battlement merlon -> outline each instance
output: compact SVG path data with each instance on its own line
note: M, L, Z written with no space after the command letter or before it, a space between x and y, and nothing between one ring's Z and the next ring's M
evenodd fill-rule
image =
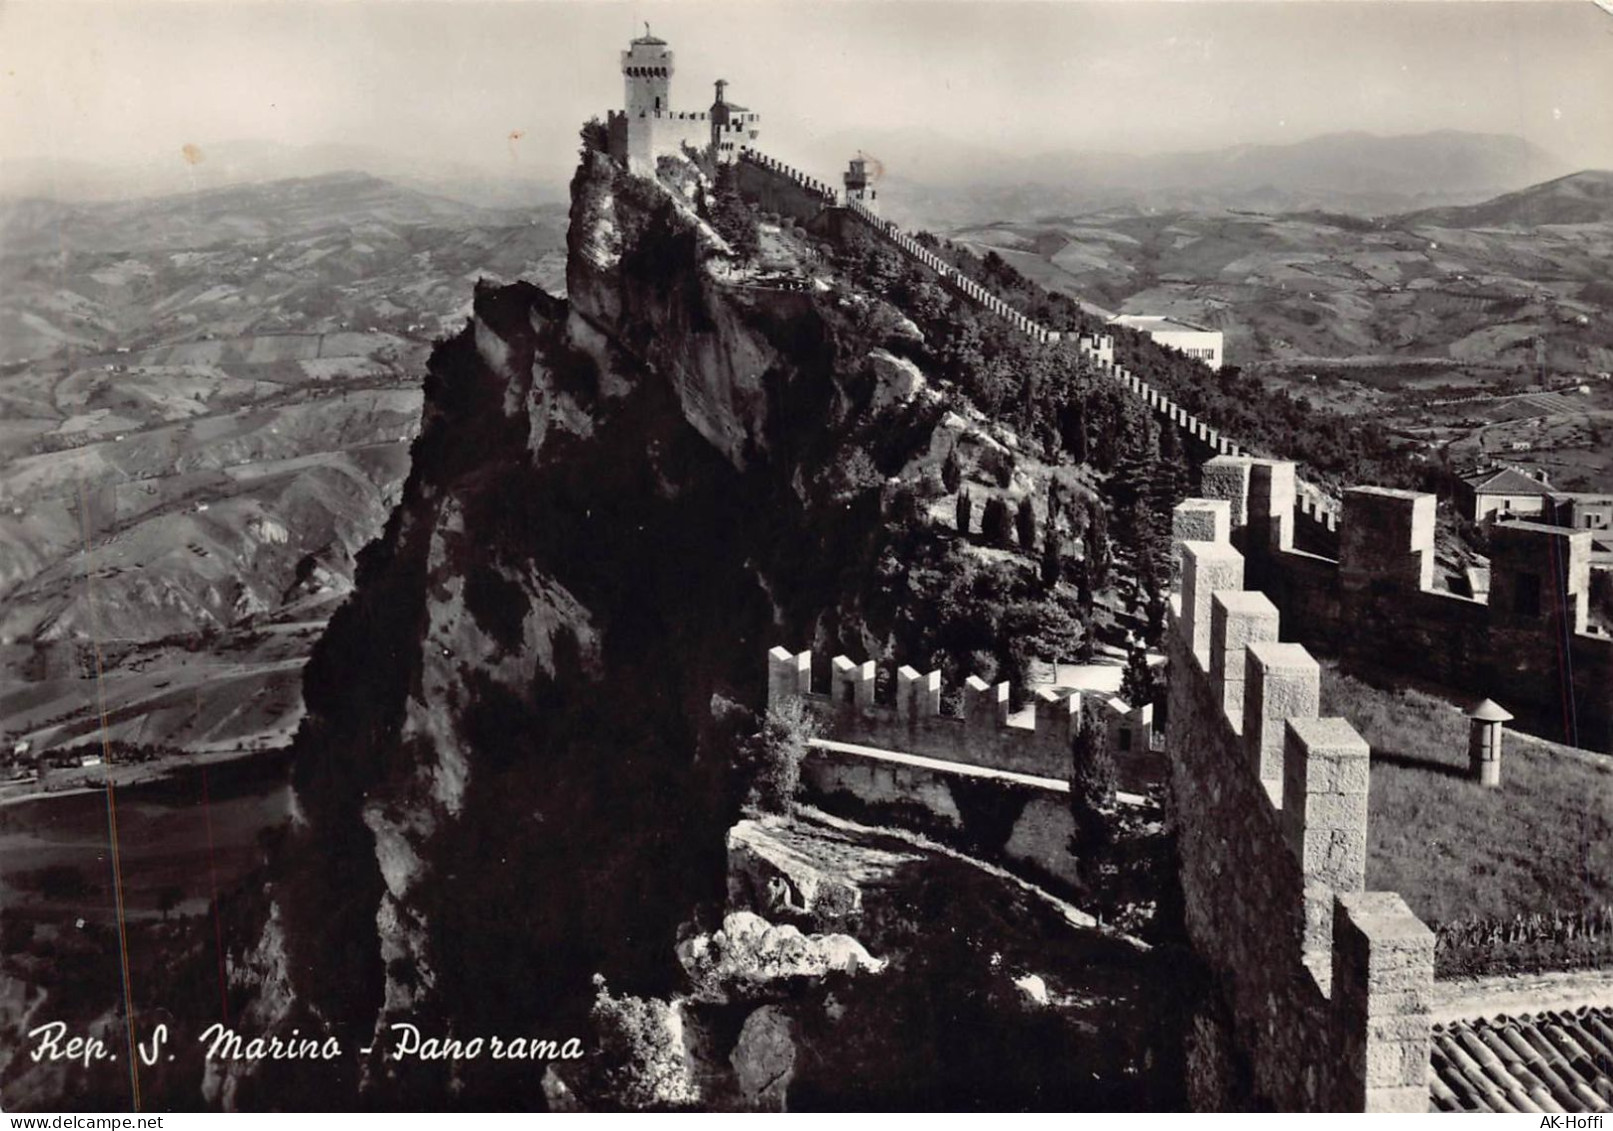
M1277 807L1283 806L1285 725L1292 719L1314 719L1319 712L1320 666L1302 644L1260 641L1247 645L1244 678L1243 735L1247 759Z
M1395 892L1356 892L1337 895L1333 915L1331 995L1337 1028L1342 1085L1338 1103L1345 1110L1419 1112L1428 1111L1431 1043L1430 1001L1434 980L1434 936Z
M1584 633L1587 625L1592 531L1519 521L1493 524L1490 531L1491 585L1489 599L1493 624L1511 629L1551 623L1557 632Z
M1243 591L1244 557L1229 544L1186 540L1179 547L1182 576L1182 599L1180 621L1185 640L1204 671L1210 671L1211 615L1213 593L1220 590Z
M1256 459L1251 462L1247 504L1250 544L1269 551L1279 552L1294 549L1293 527L1297 496L1297 471L1294 462L1265 459Z
M1346 490L1340 530L1340 575L1347 586L1387 581L1401 588L1416 590L1432 588L1437 500L1435 495L1381 487L1354 487Z
M1181 573L1180 544L1185 541L1194 541L1230 544L1231 522L1231 505L1229 501L1197 498L1189 498L1175 506L1172 516L1172 590L1180 593Z
M1257 591L1220 590L1212 593L1209 676L1212 688L1219 696L1224 711L1235 733L1242 735L1248 647L1253 644L1277 641L1279 632L1279 612L1269 598Z
M1231 508L1230 522L1233 529L1239 529L1246 525L1248 518L1248 503L1253 460L1249 457L1226 455L1220 455L1202 464L1200 493L1203 498L1227 501Z
M1283 832L1302 874L1305 908L1301 942L1303 960L1314 969L1329 964L1334 893L1358 892L1364 889L1367 848L1370 747L1344 718L1291 717L1285 720L1282 750L1282 806L1279 814Z

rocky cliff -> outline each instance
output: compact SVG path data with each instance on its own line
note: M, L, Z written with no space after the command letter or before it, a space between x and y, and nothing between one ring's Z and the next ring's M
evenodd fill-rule
M354 595L333 619L304 676L308 716L296 741L295 784L300 816L269 889L273 928L234 965L246 1019L257 1026L317 1023L362 1048L403 1018L443 1037L583 1035L597 971L619 992L662 993L676 976L675 931L697 905L724 897L723 833L737 810L722 703L761 704L760 656L772 640L856 635L859 575L871 575L882 524L884 478L910 455L887 443L860 477L848 476L849 452L872 426L928 447L927 410L882 389L869 352L890 344L862 295L765 289L737 274L722 242L674 187L627 177L598 153L586 153L574 181L566 300L527 284L478 288L470 323L431 355L422 422L401 504L359 562ZM210 1081L217 1103L269 1108L286 1088L308 1088L328 1103L411 1104L426 1096L539 1104L532 1066L396 1064L372 1058L338 1080L327 1066L275 1065Z

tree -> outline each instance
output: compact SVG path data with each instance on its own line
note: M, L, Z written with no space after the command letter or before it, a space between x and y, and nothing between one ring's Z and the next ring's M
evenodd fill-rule
M1143 588L1145 595L1145 605L1144 610L1146 618L1145 641L1151 646L1157 646L1163 639L1168 601L1160 580L1159 562L1151 562L1143 577Z
M590 151L605 153L608 148L608 134L607 127L595 116L589 119L581 128L580 134L583 156Z
M1146 649L1139 643L1133 642L1129 647L1120 690L1120 698L1133 708L1151 704L1157 696L1158 690L1156 675L1148 663Z
M1106 736L1093 725L1084 725L1076 735L1073 746L1073 773L1071 803L1075 829L1073 846L1082 883L1089 888L1094 887L1101 873L1102 856L1113 841L1112 821L1115 810L1118 773Z
M982 536L989 545L1008 549L1012 543L1012 523L1006 502L999 496L994 495L986 500L982 517Z
M750 771L751 780L750 801L762 810L789 815L793 810L800 783L800 767L811 740L819 734L818 720L800 699L790 699L781 704L769 706L760 729L742 748L741 756Z
M961 486L962 478L962 470L955 448L949 450L941 466L941 479L946 492L957 492Z
M629 1110L650 1110L686 1107L698 1101L699 1091L688 1055L680 1036L681 1026L674 1007L664 1000L611 995L603 977L595 975L596 998L590 1015L595 1034L595 1050L583 1070L587 1078L583 1088L592 1102Z
M175 885L168 885L159 890L157 894L157 907L164 921L168 920L169 915L182 901L184 897L183 889Z
M1063 572L1061 536L1049 523L1049 528L1045 534L1040 576L1043 586L1051 590L1059 581Z
M1084 534L1084 560L1086 564L1086 582L1092 592L1103 588L1108 578L1110 555L1107 514L1102 506L1094 505L1088 509L1088 521Z
M1027 495L1020 500L1015 518L1016 532L1021 549L1027 553L1034 552L1036 540L1036 520L1031 498Z
M753 211L740 194L736 167L725 163L718 166L710 208L712 225L740 258L747 260L755 259L760 247L757 221Z
M969 534L971 529L972 507L971 497L967 491L959 490L957 495L956 510L956 525L959 534L965 536Z

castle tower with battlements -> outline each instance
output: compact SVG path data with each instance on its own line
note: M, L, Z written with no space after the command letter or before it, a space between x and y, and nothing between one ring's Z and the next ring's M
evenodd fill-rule
M860 154L849 161L849 166L843 177L847 202L856 201L869 212L878 215L877 192L873 187L867 167L867 160Z
M702 152L722 162L736 161L742 149L756 139L759 133L760 114L729 101L726 96L727 80L716 80L716 99L707 111L680 111L673 108L671 82L675 70L674 55L666 41L652 35L648 23L643 36L633 39L628 49L620 54L625 91L625 109L608 114L607 133L610 154L638 175L653 175L659 157L680 154L687 148Z
M630 118L639 118L671 111L670 89L674 66L674 55L664 40L654 37L646 23L646 34L631 41L629 49L621 53L621 68L624 79L626 111Z

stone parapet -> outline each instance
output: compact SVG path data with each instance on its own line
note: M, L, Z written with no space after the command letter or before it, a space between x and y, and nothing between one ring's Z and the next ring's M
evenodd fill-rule
M1215 979L1231 1020L1231 1040L1251 1071L1254 1094L1218 1097L1221 1103L1288 1110L1425 1110L1430 1026L1425 1004L1433 985L1432 936L1394 893L1364 893L1370 775L1370 749L1346 719L1319 717L1319 666L1303 645L1280 640L1282 616L1269 597L1243 588L1242 557L1229 543L1178 538L1183 584L1170 631L1168 749L1185 919L1190 940ZM1272 467L1253 497L1261 501L1287 496L1287 475L1270 461L1223 461L1236 490L1244 467ZM1199 516L1201 500L1188 500L1180 514Z

